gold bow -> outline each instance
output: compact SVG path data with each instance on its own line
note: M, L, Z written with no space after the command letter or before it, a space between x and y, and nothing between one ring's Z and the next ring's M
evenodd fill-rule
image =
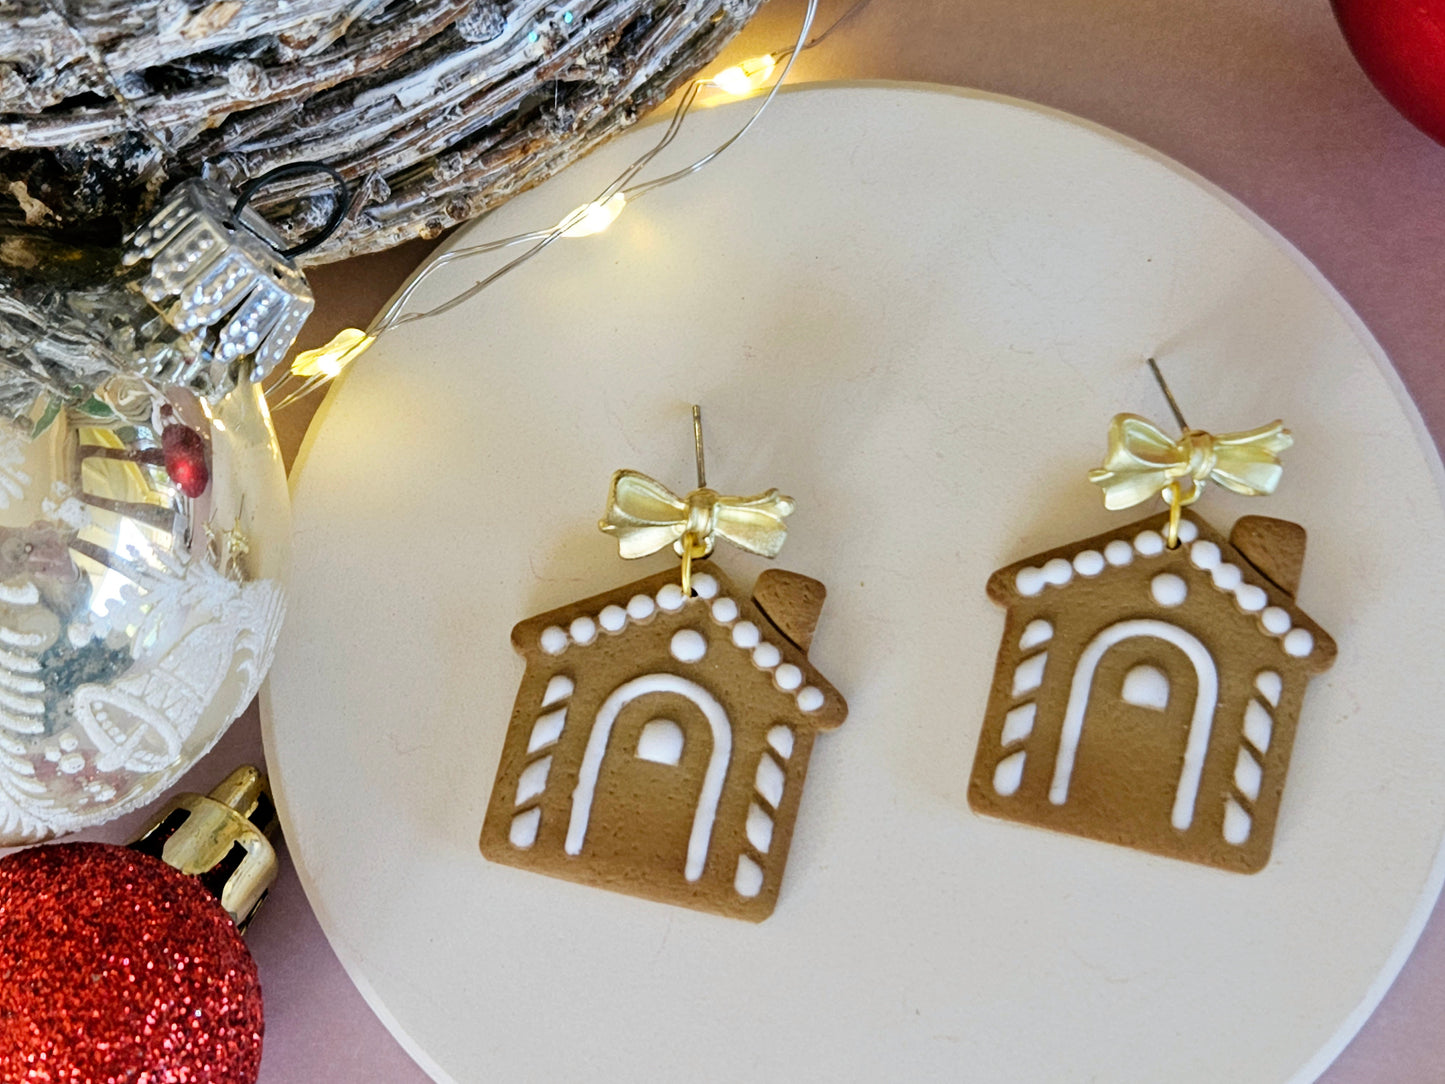
M1291 446L1294 438L1279 420L1246 432L1213 435L1201 430L1187 429L1178 440L1172 440L1147 419L1131 414L1118 414L1109 425L1108 450L1103 466L1089 472L1089 480L1103 488L1106 508L1114 510L1132 507L1188 478L1197 492L1210 480L1246 497L1273 493L1283 472L1276 455Z
M779 553L786 539L785 517L794 511L794 501L774 488L754 497L725 496L703 487L681 498L652 478L634 471L620 470L611 479L606 516L598 523L601 531L617 536L621 558L630 559L650 555L671 543L680 555L686 537L710 552L716 535L750 552L772 558Z

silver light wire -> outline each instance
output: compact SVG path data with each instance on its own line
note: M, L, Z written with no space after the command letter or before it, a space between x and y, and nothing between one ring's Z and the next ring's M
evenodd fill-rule
M776 97L801 52L816 45L871 1L858 1L816 39L807 40L818 8L818 0L808 0L795 43L774 57L787 60L758 105L736 132L702 157L678 170L628 188L633 179L674 141L701 92L711 81L705 78L693 79L682 95L665 130L656 143L636 159L592 201L579 207L551 228L446 251L425 263L413 273L390 303L369 324L365 334L374 340L397 326L444 314L478 295L489 286L535 256L565 234L588 208L601 205L619 194L627 204L653 190L674 183L704 168L744 136L756 123ZM417 312L402 312L421 284L436 270L452 263L528 242L531 247L457 295L432 308ZM270 408L274 411L289 406L331 380L331 376L319 375L307 378ZM288 372L266 389L267 398L279 394L296 379Z

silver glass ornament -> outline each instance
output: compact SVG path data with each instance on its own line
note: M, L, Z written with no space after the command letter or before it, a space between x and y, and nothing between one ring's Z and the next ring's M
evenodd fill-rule
M290 510L282 462L261 391L253 379L262 354L270 365L284 355L312 304L304 279L264 238L227 216L223 194L190 184L171 197L126 254L68 251L23 236L0 239L0 643L0 846L34 841L103 822L146 803L208 750L254 695L270 662L283 613Z

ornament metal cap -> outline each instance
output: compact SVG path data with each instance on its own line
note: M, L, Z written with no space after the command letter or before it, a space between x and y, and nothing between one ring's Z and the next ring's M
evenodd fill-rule
M191 179L178 185L146 223L131 237L122 261L127 265L144 264L140 291L189 342L196 355L189 368L168 376L177 382L191 382L203 376L214 390L225 392L238 375L233 370L250 358L249 379L260 382L283 359L315 305L307 280L287 256L281 238L259 213L232 200L216 183ZM213 364L219 372L206 372Z
M276 830L277 820L266 776L257 768L247 764L234 770L206 796L188 792L173 797L130 848L157 858L185 874L197 877L216 898L243 932L278 875L279 861L268 836Z

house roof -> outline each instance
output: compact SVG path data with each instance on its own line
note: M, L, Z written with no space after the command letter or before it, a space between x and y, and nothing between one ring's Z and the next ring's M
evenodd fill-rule
M676 570L670 570L519 622L512 631L513 646L530 661L537 657L560 657L604 642L604 638L625 637L629 631L661 619L679 625L704 619L721 634L713 637L771 676L774 692L787 701L800 722L823 730L840 726L848 712L844 698L810 662L807 655L785 637L746 592L739 591L721 571L704 562L696 562L693 578L694 598L684 599Z
M1301 660L1316 673L1330 667L1337 651L1333 639L1283 591L1202 518L1186 509L1181 516L1179 548L1168 551L1162 532L1168 522L1168 512L1125 525L1115 530L1035 555L999 569L988 579L988 595L1006 608L1061 590L1081 581L1102 578L1138 562L1157 563L1160 571L1186 575L1231 598L1241 613L1254 617L1259 635L1275 642L1287 656Z

